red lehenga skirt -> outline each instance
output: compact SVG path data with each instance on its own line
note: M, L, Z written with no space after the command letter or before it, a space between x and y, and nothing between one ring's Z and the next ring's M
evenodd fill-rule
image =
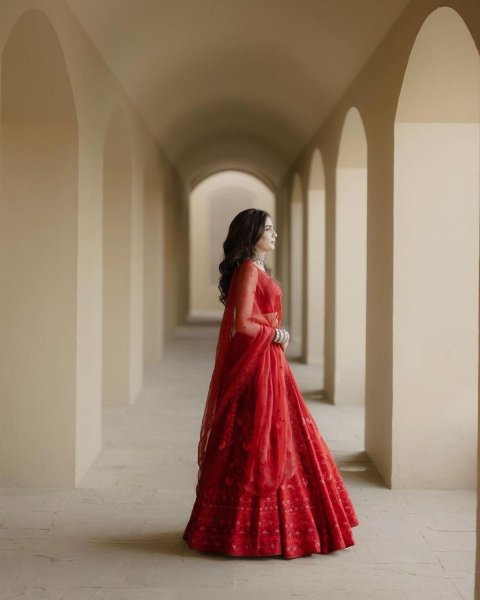
M316 553L325 554L356 544L350 528L359 524L353 505L333 458L303 398L286 359L283 368L293 447L298 463L295 474L284 480L275 492L262 495L247 492L239 484L239 466L243 465L247 455L244 441L251 427L255 400L254 378L246 384L241 394L223 414L212 430L193 509L183 536L189 547L203 552L236 556L259 556L282 555L287 560Z

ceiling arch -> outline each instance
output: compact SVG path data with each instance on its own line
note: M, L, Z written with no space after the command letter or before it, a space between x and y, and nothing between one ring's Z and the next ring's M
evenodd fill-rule
M282 0L161 0L66 0L68 4L146 122L162 149L189 185L203 172L226 168L253 170L279 185L287 170L406 6L410 0L304 0L297 2Z

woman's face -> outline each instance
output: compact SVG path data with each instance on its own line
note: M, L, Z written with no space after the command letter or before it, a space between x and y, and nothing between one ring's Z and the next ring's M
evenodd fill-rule
M275 248L275 242L277 235L273 228L273 224L270 215L266 217L264 232L260 239L257 242L255 246L257 251L265 253Z

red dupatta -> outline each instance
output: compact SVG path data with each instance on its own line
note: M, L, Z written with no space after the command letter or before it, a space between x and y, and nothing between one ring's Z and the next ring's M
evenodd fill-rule
M220 417L243 391L246 382L251 383L255 399L252 434L244 467L243 481L239 482L245 490L260 495L275 492L281 483L293 475L297 468L297 460L293 448L285 384L285 357L281 345L272 342L275 327L279 325L278 312L265 310L272 307L272 300L268 295L268 288L259 294L258 285L261 270L248 260L239 265L232 275L218 338L214 367L209 387L202 423L198 449L199 481L211 431ZM228 351L234 334L242 337L244 351L233 361L228 361Z

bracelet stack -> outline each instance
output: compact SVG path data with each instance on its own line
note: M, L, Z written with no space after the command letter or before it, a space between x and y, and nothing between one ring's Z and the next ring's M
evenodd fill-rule
M290 336L289 332L283 329L281 329L275 328L275 333L272 342L282 344L286 342L289 342Z

